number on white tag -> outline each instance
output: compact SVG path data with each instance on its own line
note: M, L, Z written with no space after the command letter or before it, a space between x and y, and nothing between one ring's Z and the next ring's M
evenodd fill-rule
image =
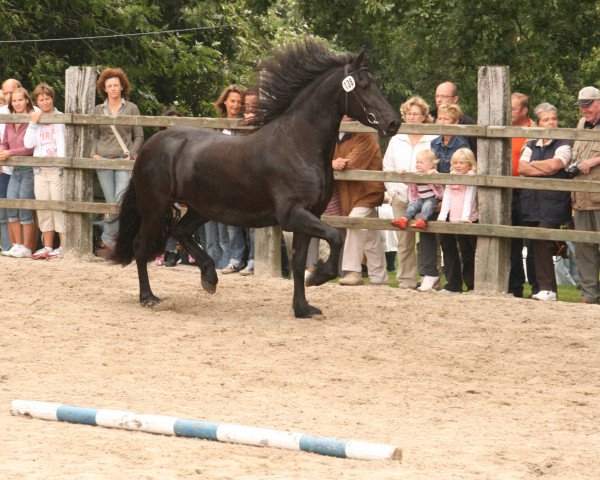
M353 90L356 86L355 80L352 76L348 76L342 80L342 86L345 91L345 92L349 92Z

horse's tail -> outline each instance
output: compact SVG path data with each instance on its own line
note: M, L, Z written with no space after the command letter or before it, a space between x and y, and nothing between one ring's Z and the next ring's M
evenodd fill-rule
M141 224L141 217L137 207L137 202L135 184L132 178L124 195L119 216L119 229L114 249L109 257L113 262L124 265L128 265L134 259L135 255L133 243Z

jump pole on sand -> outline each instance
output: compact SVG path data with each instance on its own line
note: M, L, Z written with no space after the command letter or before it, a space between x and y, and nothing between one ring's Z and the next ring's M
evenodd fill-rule
M270 447L310 452L334 457L367 460L401 460L402 452L400 448L390 445L351 440L312 436L301 433L288 432L270 429L186 419L180 419L175 417L136 413L125 411L79 407L39 401L12 400L11 414L17 416L130 430L173 436L187 437L255 446Z

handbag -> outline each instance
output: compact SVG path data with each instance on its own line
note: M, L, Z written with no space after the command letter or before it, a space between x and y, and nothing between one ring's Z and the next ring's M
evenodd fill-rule
M115 126L116 125L110 125L110 127L119 145L123 151L123 154L124 158L130 156L130 152L129 152L127 147L121 136ZM103 108L105 115L110 116L112 116L108 111L105 106Z

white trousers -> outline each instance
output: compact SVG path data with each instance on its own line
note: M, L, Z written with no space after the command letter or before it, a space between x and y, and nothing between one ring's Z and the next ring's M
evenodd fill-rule
M396 277L399 281L400 288L407 288L412 289L416 288L417 262L416 251L415 247L416 241L414 232L408 231L396 230L397 240L397 245L398 251L397 256L398 264ZM394 217L398 218L406 211L408 204L402 201L395 195L392 200L392 206Z
M348 272L361 272L361 265L364 255L367 259L367 267L371 281L375 283L387 283L387 276L385 256L380 235L377 230L357 229L353 229L347 228L343 254L342 270ZM348 217L372 217L377 218L377 214L374 208L362 207L354 207Z
M41 168L39 173L35 173L34 178L34 192L36 200L51 200L60 201L64 200L64 193L62 169L50 167L52 168ZM38 210L37 213L39 227L42 232L55 231L59 233L64 233L65 229L65 215L62 211Z

